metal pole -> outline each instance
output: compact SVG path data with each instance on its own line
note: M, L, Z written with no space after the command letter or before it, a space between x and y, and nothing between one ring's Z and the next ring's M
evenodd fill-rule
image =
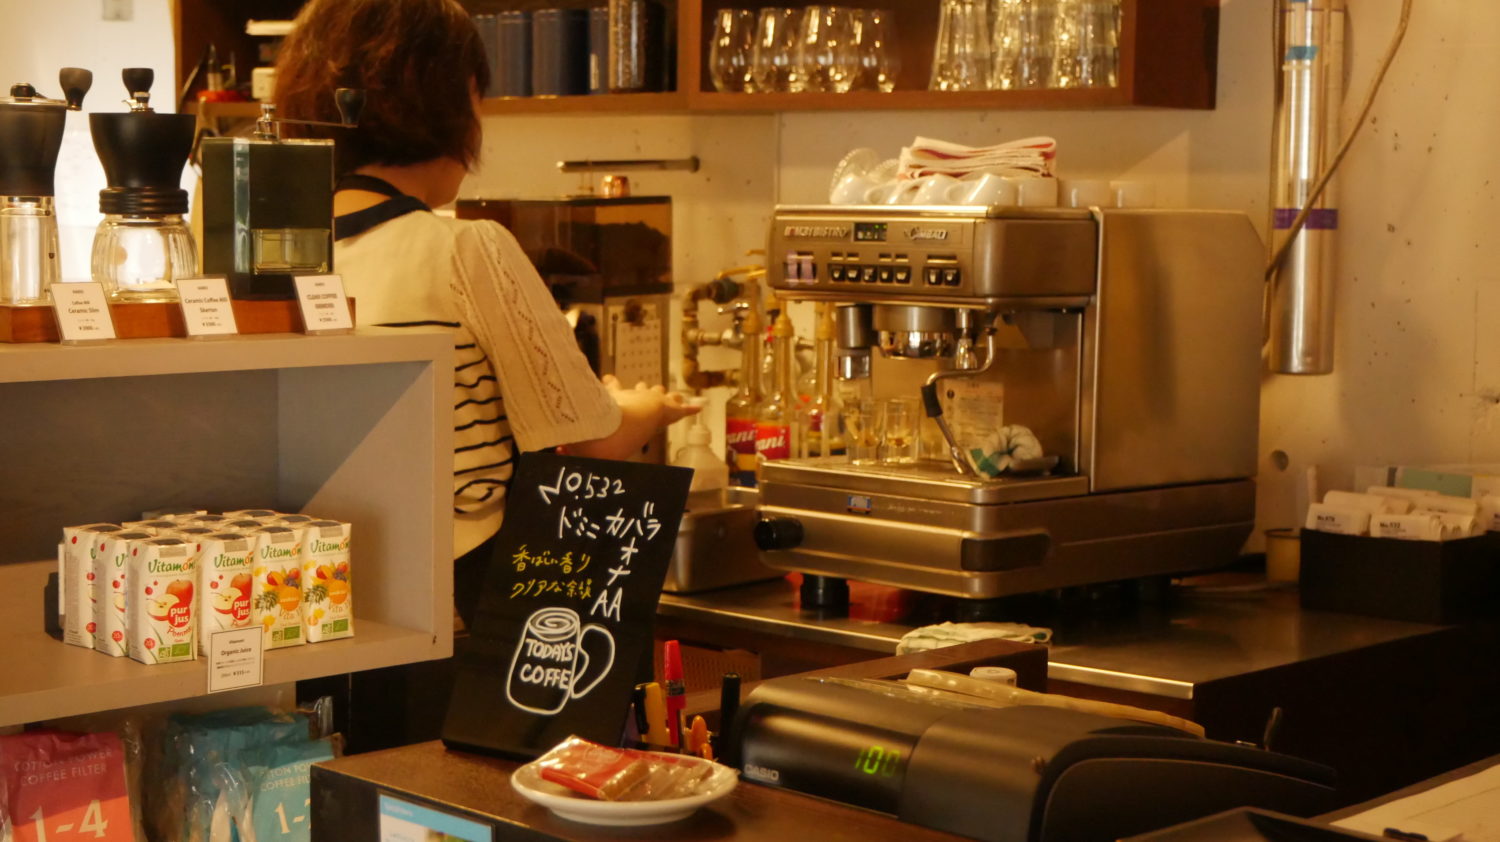
M1272 252L1279 248L1319 176L1337 151L1339 140L1339 112L1343 97L1343 58L1346 0L1278 0L1285 47L1282 59L1282 91L1278 105L1272 205ZM1338 219L1336 180L1328 185L1280 265L1271 313L1271 365L1276 372L1291 374L1326 374L1332 372L1334 360L1333 323Z

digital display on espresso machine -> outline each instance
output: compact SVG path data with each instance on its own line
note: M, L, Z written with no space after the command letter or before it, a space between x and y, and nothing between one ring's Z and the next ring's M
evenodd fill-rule
M887 222L856 222L853 229L855 242L885 242L887 238Z

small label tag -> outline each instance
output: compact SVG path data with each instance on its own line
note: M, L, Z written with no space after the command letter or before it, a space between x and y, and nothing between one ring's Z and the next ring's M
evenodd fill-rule
M212 632L208 649L208 692L213 693L262 685L264 680L263 667L264 650L262 628L258 624L247 628L231 629Z
M115 339L116 335L109 305L101 284L94 282L55 283L49 288L62 342L67 344Z
M294 277L304 323L304 332L310 334L321 334L352 331L353 325L341 275L298 276Z
M203 336L234 335L238 332L226 279L221 277L178 279L177 284L187 334L192 337Z

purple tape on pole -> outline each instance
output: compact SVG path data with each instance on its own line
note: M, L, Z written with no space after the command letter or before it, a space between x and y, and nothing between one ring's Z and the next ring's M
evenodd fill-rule
M1327 209L1314 209L1308 216L1304 226L1305 230L1338 230L1338 210L1334 208ZM1273 215L1273 226L1275 230L1288 230L1301 210L1297 208L1276 208Z

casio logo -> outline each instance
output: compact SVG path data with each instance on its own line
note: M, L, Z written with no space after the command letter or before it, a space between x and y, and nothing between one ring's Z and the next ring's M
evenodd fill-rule
M779 781L779 770L772 769L754 764L747 763L744 770L746 776L759 781L775 783Z
M802 239L811 238L826 239L830 238L839 239L847 238L850 233L850 228L845 226L788 225L784 227L784 237L788 239Z
M907 231L907 238L912 241L918 241L935 240L940 241L947 240L949 236L949 231L945 229L940 229L913 227Z

